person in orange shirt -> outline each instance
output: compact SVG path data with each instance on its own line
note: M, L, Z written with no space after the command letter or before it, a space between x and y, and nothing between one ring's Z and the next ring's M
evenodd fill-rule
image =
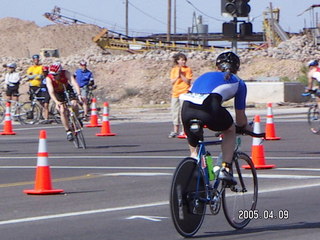
M181 120L181 112L182 100L178 100L180 95L188 92L191 85L191 82L193 75L191 68L186 65L187 59L186 55L182 53L178 53L173 56L175 66L171 70L170 77L172 86L171 109L173 125L173 131L169 134L168 138L176 138L179 134L179 129L182 125ZM184 135L183 128L180 134Z

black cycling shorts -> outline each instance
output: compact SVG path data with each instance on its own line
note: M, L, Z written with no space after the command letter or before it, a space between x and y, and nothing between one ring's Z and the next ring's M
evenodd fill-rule
M15 84L17 85L11 86L7 85L6 94L6 96L10 97L13 96L19 96L19 90L18 92L19 88L19 84Z
M77 100L77 95L74 91L71 85L69 84L68 84L66 89L69 95L70 100ZM58 92L60 93L55 92L56 98L59 100L57 101L63 102L67 102L67 98L65 92Z
M182 121L186 135L188 136L188 141L191 146L196 147L199 140L203 140L203 127L205 124L209 130L216 131L223 131L229 129L233 123L233 119L230 113L225 108L221 106L222 101L222 97L217 94L210 94L205 100L202 105L195 104L188 101L184 101L181 112ZM190 131L191 120L196 119L201 120L201 127L198 132Z
M51 98L49 93L47 92L49 91L40 91L39 96L40 97L44 97L44 99L38 100L42 103L49 103Z

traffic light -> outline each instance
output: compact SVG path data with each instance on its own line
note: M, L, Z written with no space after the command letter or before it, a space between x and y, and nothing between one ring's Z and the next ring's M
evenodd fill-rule
M251 10L251 8L249 4L247 3L251 0L239 0L237 6L237 16L240 17L248 17L249 13Z
M237 10L237 0L222 0L221 3L221 11L222 13L226 13L232 15L232 16L236 16Z
M241 37L250 36L253 34L252 25L252 23L250 22L245 22L241 24L240 25L240 35Z
M249 4L247 3L251 0L221 0L221 11L222 15L227 14L227 15L231 15L233 17L248 17L249 13L251 10L251 8Z
M236 37L237 33L237 23L235 22L225 22L224 24L223 22L223 26L222 33L223 31L223 36L228 37Z

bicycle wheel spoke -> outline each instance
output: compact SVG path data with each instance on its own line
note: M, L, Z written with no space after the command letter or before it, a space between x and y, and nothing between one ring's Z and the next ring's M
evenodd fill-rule
M170 205L171 215L176 229L182 236L187 237L193 236L200 228L204 218L206 209L206 188L204 179L204 175L202 170L197 164L195 159L191 158L185 158L178 166L174 175L171 188L170 199Z
M233 164L233 170L234 177L237 182L235 186L230 187L226 187L224 192L222 196L223 206L224 213L227 220L231 226L237 229L240 229L244 227L249 223L252 218L246 218L241 214L243 211L254 212L257 202L258 192L258 185L256 172L251 160L250 157L243 153L239 152L237 160ZM249 165L252 167L248 170L245 170L240 166Z

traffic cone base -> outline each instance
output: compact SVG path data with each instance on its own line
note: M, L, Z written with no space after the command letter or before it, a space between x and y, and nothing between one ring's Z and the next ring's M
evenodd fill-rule
M187 137L185 133L181 134L180 133L177 137L177 138L182 139L186 139Z
M34 189L28 189L23 191L24 193L29 194L40 195L53 194L57 194L62 192L65 190L59 189L53 189L52 187L51 178L50 167L48 163L48 155L46 141L46 133L45 129L40 131L39 144L38 153L37 164Z
M116 136L116 134L114 133L96 133L96 136Z

